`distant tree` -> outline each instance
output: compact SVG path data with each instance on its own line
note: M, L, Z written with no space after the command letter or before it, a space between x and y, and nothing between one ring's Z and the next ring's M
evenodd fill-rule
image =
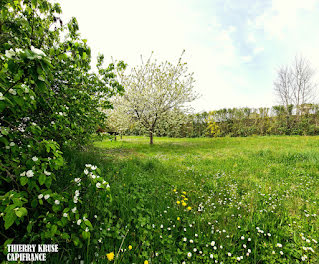
M314 76L315 72L307 59L301 56L296 56L292 65L290 66L282 66L279 68L276 80L274 82L274 89L279 101L279 103L285 106L288 111L289 105L293 105L296 106L297 114L300 114L300 109L302 105L315 102L316 96L316 91L317 85L314 80Z
M176 65L169 62L156 63L157 61L152 62L151 57L144 63L142 59L142 64L133 68L129 74L123 72L119 73L121 83L124 85L126 92L123 97L120 97L117 103L122 105L124 109L123 113L130 116L146 129L150 138L150 144L153 144L153 135L156 127L159 121L169 117L169 112L178 110L182 111L186 109L185 104L193 101L197 96L193 90L194 79L192 73L188 73L187 63L182 62L182 58L183 52Z
M105 110L105 111L108 116L107 120L106 121L106 125L109 130L113 132L117 132L121 137L125 132L134 126L134 120L127 113L125 105L121 104L121 100L120 96L116 96L111 100L113 105L113 109L109 109ZM116 141L116 137L115 135L115 139Z

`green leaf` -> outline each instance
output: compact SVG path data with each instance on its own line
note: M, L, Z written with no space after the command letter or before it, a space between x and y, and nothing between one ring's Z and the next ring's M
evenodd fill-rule
M93 228L93 227L90 221L89 220L85 220L84 223L88 226Z
M38 205L38 201L39 200L35 199L31 202L31 206L34 208Z
M50 187L52 182L52 178L51 177L47 177L45 183L45 185L48 189Z
M27 181L28 183L28 178L24 176L25 177L21 177L20 180L20 182L22 186L26 185Z
M38 78L40 80L44 82L46 81L45 77L43 75L39 75Z
M0 103L0 112L1 112L5 109L6 105L6 103L5 102L1 100Z
M17 210L15 210L15 214L20 218L26 215L27 215L27 209L23 207L22 207Z
M52 225L51 228L51 235L52 237L56 234L57 230L57 226L56 225Z
M82 231L82 236L84 239L88 239L90 237L90 233L85 231Z
M54 212L58 212L60 208L59 206L55 205L54 206L53 204L52 209Z
M7 244L8 246L8 244L12 244L12 243L14 239L12 238L8 239L4 242L3 249L4 247L4 253L7 254L8 252Z
M78 246L80 243L80 241L78 237L73 234L72 235L71 237L73 242L75 246Z
M68 239L71 237L66 233L62 233L61 237L63 238L61 239Z
M15 96L13 99L21 108L23 106L25 101L24 100L22 97Z
M39 80L35 82L37 83L36 84L40 91L44 91L42 92L46 91L47 88L45 82L44 82L40 80Z
M9 211L5 214L4 219L5 225L4 225L6 230L12 225L17 217L15 213L14 214L14 210L11 210Z
M42 185L45 183L46 179L46 175L44 174L40 174L40 175L38 180L41 186Z
M29 222L28 226L27 224L27 231L29 234L32 230L32 225L33 227L32 223Z

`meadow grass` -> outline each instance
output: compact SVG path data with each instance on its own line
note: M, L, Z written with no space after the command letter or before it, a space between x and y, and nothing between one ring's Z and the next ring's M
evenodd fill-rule
M105 219L108 237L101 242L99 248L91 250L87 258L96 262L108 263L105 253L114 252L118 257L113 260L117 263L200 263L319 263L318 245L319 237L319 137L283 136L269 137L173 139L169 138L154 138L155 145L149 145L147 137L125 137L117 141L96 141L93 148L78 154L75 159L69 161L76 168L88 163L94 164L100 167L105 178L111 185L112 200L110 219Z

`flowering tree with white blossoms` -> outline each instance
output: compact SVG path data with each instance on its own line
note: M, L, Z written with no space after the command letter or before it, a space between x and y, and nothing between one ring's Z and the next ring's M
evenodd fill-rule
M121 113L118 115L124 115L129 116L136 121L147 130L150 138L150 144L153 144L153 135L159 120L162 120L170 116L168 113L174 110L186 110L186 104L191 102L198 97L194 92L193 87L194 82L193 73L188 73L187 63L182 62L183 51L176 65L167 61L160 63L151 60L151 56L144 64L142 59L142 64L131 69L131 72L127 74L123 71L119 73L120 80L126 91L123 97L119 97L115 104L115 110L117 105L121 105Z

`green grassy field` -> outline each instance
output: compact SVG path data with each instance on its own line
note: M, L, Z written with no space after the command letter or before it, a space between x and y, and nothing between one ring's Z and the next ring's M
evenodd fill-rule
M98 165L110 183L113 197L112 208L114 214L108 224L109 239L104 240L101 244L100 252L114 252L119 257L114 261L121 263L184 263L319 263L318 245L319 235L319 137L280 136L272 137L180 139L164 138L155 138L155 145L149 146L147 137L124 137L123 140L95 142L95 150L82 155L81 159ZM95 255L95 260L108 262L107 258Z

